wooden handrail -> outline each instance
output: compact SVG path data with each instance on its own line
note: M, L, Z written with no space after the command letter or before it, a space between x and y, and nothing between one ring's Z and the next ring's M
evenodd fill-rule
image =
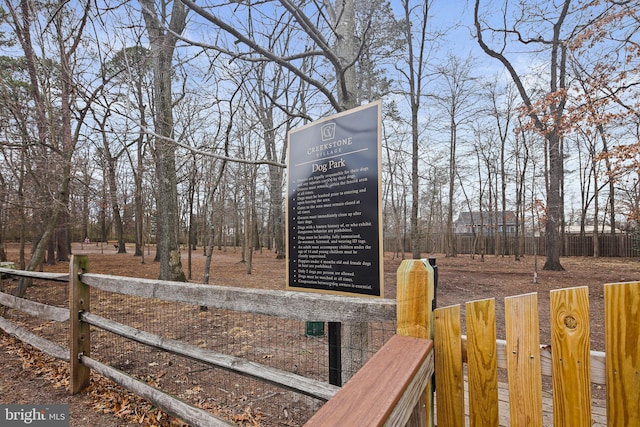
M433 342L429 340L396 335L389 340L336 394L305 424L306 427L359 426L406 425L418 404L424 412L424 399L426 386L433 373Z

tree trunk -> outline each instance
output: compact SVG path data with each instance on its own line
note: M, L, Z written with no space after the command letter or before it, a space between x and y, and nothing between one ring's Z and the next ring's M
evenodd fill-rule
M7 261L7 257L5 249L5 236L6 224L5 226L6 219L5 214L7 211L6 201L7 199L7 191L8 187L1 173L0 174L0 262Z
M457 255L456 247L453 232L453 208L455 183L456 161L456 144L457 138L455 133L456 125L452 118L450 125L450 136L449 159L449 188L447 212L446 237L447 246L445 255L448 257L453 257Z
M615 224L615 181L613 178L613 167L609 156L605 155L604 157L607 176L611 178L608 179L609 193L609 197L610 233L612 237L613 246L611 248L611 252L609 256L617 257L619 255L618 246L616 243L615 235L616 231ZM609 152L607 140L603 125L598 123L597 129L600 136L603 147L602 152L606 154Z
M277 259L285 259L286 255L283 204L282 188L283 176L283 169L270 165L269 167L270 189L270 197L272 220L272 227L275 246L276 256Z
M143 166L141 150L138 150L138 167L134 178L135 180L135 191L134 195L135 213L135 232L136 236L135 243L135 249L134 256L138 256L142 257L141 263L144 263L144 212L142 188Z
M335 2L337 6L336 15L336 20L333 24L335 28L336 36L336 41L335 48L336 54L340 61L340 69L337 70L338 82L337 88L338 92L338 101L343 111L357 106L356 90L357 86L355 60L358 54L358 47L354 33L355 29L355 0L343 0Z
M560 247L561 243L559 229L562 210L560 192L560 184L563 158L560 148L560 138L556 132L551 132L547 138L549 154L549 187L547 193L547 214L545 230L546 240L546 260L543 269L546 270L558 271L563 270L560 260Z
M20 4L20 14L8 3L8 10L16 30L16 36L23 51L30 82L29 88L34 107L34 113L38 136L38 142L44 147L56 144L56 129L61 135L61 144L59 145L60 161L54 195L50 203L50 210L47 215L42 238L32 250L32 255L26 269L32 271L42 262L47 245L53 237L61 216L68 209L71 162L75 147L75 141L72 136L71 127L71 109L73 105L74 89L71 62L84 28L88 15L89 3L81 5L83 14L73 29L74 34L63 36L61 32L63 27L62 17L67 15L63 12L55 14L53 27L59 29L56 38L60 77L59 95L61 102L59 111L62 124L56 123L54 130L47 116L47 111L39 83L37 70L42 58L37 58L31 40L32 22L38 19L31 16L33 11L31 2L22 0ZM21 279L16 289L16 296L23 296L32 281ZM68 239L64 239L59 249L63 257L67 257ZM63 226L67 226L69 221L65 221Z
M135 203L135 226L136 234L135 251L134 256L142 256L141 263L144 263L144 206L142 184L144 173L144 164L143 160L144 152L144 132L141 130L138 136L136 144L137 165L134 178L135 182L134 205ZM141 126L146 127L146 121L144 101L143 102L142 86L139 80L136 83L136 88L138 105L138 109L140 116Z
M544 176L547 183L546 260L544 270L563 270L560 260L560 242L559 226L562 220L563 209L560 188L563 177L563 159L560 141L562 129L563 116L566 100L565 96L560 96L553 100L546 106L550 112L552 119L551 123L546 122L540 118L529 94L513 64L504 55L506 45L497 50L491 49L483 39L483 30L480 23L479 12L480 0L476 0L474 10L474 22L478 42L486 54L500 61L507 70L516 86L522 100L527 108L527 113L537 131L545 137L546 150L548 154L548 167ZM550 46L550 61L549 94L555 95L562 94L566 86L565 76L566 72L566 41L561 39L561 29L568 14L571 0L565 0L559 6L560 10L557 19L553 25L553 37L549 40L544 40L540 37L539 42ZM506 29L500 30L505 34L510 30Z
M594 181L594 192L593 199L594 207L593 230L592 238L593 250L593 257L598 259L599 255L599 229L598 225L599 207L599 189L598 176L595 170L594 171L593 177Z
M185 29L187 10L182 2L172 2L169 32L165 29L156 13L155 2L151 0L141 0L142 12L150 42L154 85L155 131L157 135L155 142L156 177L159 187L157 193L157 249L160 262L160 280L186 281L182 267L179 243L180 228L175 155L176 146L173 140L174 135L172 87L171 75L173 54L177 39L173 33L180 34Z
M124 238L123 224L118 201L117 196L116 165L116 159L111 154L109 150L109 145L106 138L106 135L103 129L103 154L105 157L107 178L108 180L108 190L111 208L112 208L113 222L115 226L118 244L117 251L119 253L126 253Z
M286 255L284 222L283 201L283 193L282 188L284 176L284 170L276 165L268 165L269 173L269 193L270 197L271 229L273 233L276 255L276 259L285 259ZM273 127L272 110L268 107L266 124L265 141L267 150L267 159L271 161L278 161L276 147L275 134ZM286 145L282 151L286 154Z
M421 259L420 242L420 231L418 218L419 214L419 201L420 197L419 186L419 140L418 119L419 101L412 101L411 111L412 131L412 156L411 179L412 198L410 226L412 259Z

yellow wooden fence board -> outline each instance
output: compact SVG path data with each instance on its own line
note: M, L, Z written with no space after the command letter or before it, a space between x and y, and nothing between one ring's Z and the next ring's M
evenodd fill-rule
M604 285L605 311L605 340L607 383L607 413L609 426L640 426L640 282L628 282L630 283L608 284Z
M464 377L462 361L461 334L460 311L460 305L447 307L436 309L434 313L434 338L436 382L437 407L437 424L441 426L464 427Z
M397 271L397 335L433 339L432 308L432 302L434 298L433 275L433 269L430 265L419 260L403 260Z
M486 299L466 303L466 325L468 338L467 342L469 419L471 427L499 426L498 380L497 361L495 299Z
M397 270L396 303L396 331L398 335L419 338L433 339L433 313L432 309L435 291L434 286L434 271L432 266L420 260L403 260ZM434 426L433 411L434 405L433 401L432 380L429 380L425 392L425 410L423 414L416 414L415 419L424 417L427 426ZM413 419L412 422L418 422Z
M505 298L505 319L507 351L507 362L509 389L510 411L511 426L543 426L542 409L542 389L540 351L539 322L538 313L537 294L533 293L518 296Z
M591 390L589 302L588 287L580 287L555 290L550 292L550 310L552 349L552 370L554 413L554 426L591 426Z

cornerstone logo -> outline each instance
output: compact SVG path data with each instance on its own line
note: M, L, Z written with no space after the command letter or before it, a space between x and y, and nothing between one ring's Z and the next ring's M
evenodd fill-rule
M22 426L27 425L36 426L59 427L69 427L69 409L68 405L0 405L0 425L5 426Z

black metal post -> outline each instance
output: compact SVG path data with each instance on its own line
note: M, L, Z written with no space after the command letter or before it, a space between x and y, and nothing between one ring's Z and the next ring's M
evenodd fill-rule
M437 307L436 301L437 301L438 276L438 268L436 264L436 258L428 258L429 265L433 267L434 273L434 296L432 306L432 310L435 310Z
M341 354L341 322L328 322L329 370L329 383L338 386L342 386L342 377Z
M438 277L438 268L436 264L436 258L428 258L428 261L434 272L434 296L432 302L432 313L437 307L437 299ZM432 392L436 392L435 372L432 378Z

